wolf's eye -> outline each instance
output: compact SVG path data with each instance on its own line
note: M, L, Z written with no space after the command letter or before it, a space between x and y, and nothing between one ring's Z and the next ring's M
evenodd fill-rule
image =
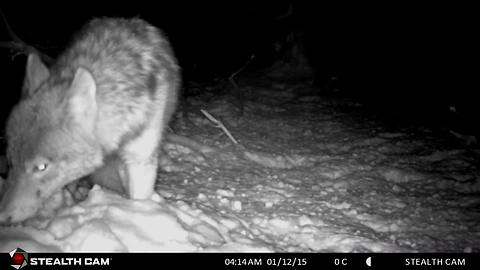
M35 165L34 170L34 171L38 172L42 172L46 170L48 166L46 163L41 163L43 164L39 164Z

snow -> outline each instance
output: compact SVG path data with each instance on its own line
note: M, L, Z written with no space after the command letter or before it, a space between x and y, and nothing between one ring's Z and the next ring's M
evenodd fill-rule
M29 221L27 226L5 227L0 231L1 250L12 250L16 245L31 251L78 251L106 252L110 251L121 252L177 251L190 252L202 250L219 251L225 251L225 245L231 251L246 249L259 251L266 250L258 247L250 246L246 243L226 244L219 227L218 221L211 219L201 212L181 203L175 205L167 204L161 201L147 200L137 201L129 200L95 186L90 192L86 200L73 206L60 209L53 217L46 220L39 218ZM239 224L225 222L232 228Z
M480 234L478 149L465 147L460 143L446 143L447 139L427 128L415 128L396 125L387 127L381 121L362 113L362 106L352 101L323 99L314 95L298 96L298 89L308 87L300 82L280 80L277 73L260 81L253 80L243 90L248 93L241 102L231 95L216 96L206 93L187 101L187 122L179 117L173 126L174 131L210 147L207 151L191 148L167 140L164 149L172 161L162 164L156 188L158 195L151 200L131 200L97 186L92 187L84 201L74 203L64 191L59 192L38 216L18 225L0 226L0 251L7 252L19 247L31 252L53 251L148 252L369 252L480 252ZM201 107L222 122L241 144L237 146L196 109Z

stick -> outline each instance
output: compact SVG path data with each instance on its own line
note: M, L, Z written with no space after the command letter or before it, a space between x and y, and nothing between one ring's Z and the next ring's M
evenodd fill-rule
M234 144L238 144L238 143L228 130L223 124L222 122L216 119L210 114L206 111L202 109L200 111L211 121L224 131L225 134L232 140Z
M5 15L0 8L0 14L5 25L8 34L13 41L4 41L0 42L0 47L8 48L17 52L11 57L13 58L19 54L29 55L33 53L38 55L47 65L51 65L53 63L53 59L49 56L41 52L33 46L29 45L18 37L13 31L8 22Z
M234 79L235 76L246 68L251 62L254 59L255 55L251 55L251 56L247 62L239 69L235 72L233 73L229 76L229 80L235 88L239 88L239 86L238 85Z

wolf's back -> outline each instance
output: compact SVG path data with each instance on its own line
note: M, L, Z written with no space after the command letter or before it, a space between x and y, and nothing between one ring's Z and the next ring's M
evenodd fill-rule
M165 125L175 109L178 89L180 85L179 67L169 43L162 32L157 28L140 19L108 19L95 19L91 21L84 27L73 41L72 46L60 56L53 68L53 74L57 73L62 78L71 78L78 67L83 67L89 70L94 76L97 86L97 102L98 106L97 137L106 150L113 149L139 132L158 110L164 110L164 121L158 125Z

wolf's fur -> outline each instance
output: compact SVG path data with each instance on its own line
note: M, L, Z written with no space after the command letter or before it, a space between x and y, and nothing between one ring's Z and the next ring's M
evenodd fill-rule
M92 20L77 34L69 48L61 55L49 70L36 55L30 55L27 62L26 72L21 102L13 109L7 124L7 156L12 166L8 176L7 186L0 204L0 222L18 222L34 215L46 199L68 183L97 171L100 175L113 169L121 179L121 186L132 199L147 199L153 192L157 169L157 150L162 138L162 133L175 108L180 80L179 67L167 39L158 29L138 18L130 19L105 18Z

